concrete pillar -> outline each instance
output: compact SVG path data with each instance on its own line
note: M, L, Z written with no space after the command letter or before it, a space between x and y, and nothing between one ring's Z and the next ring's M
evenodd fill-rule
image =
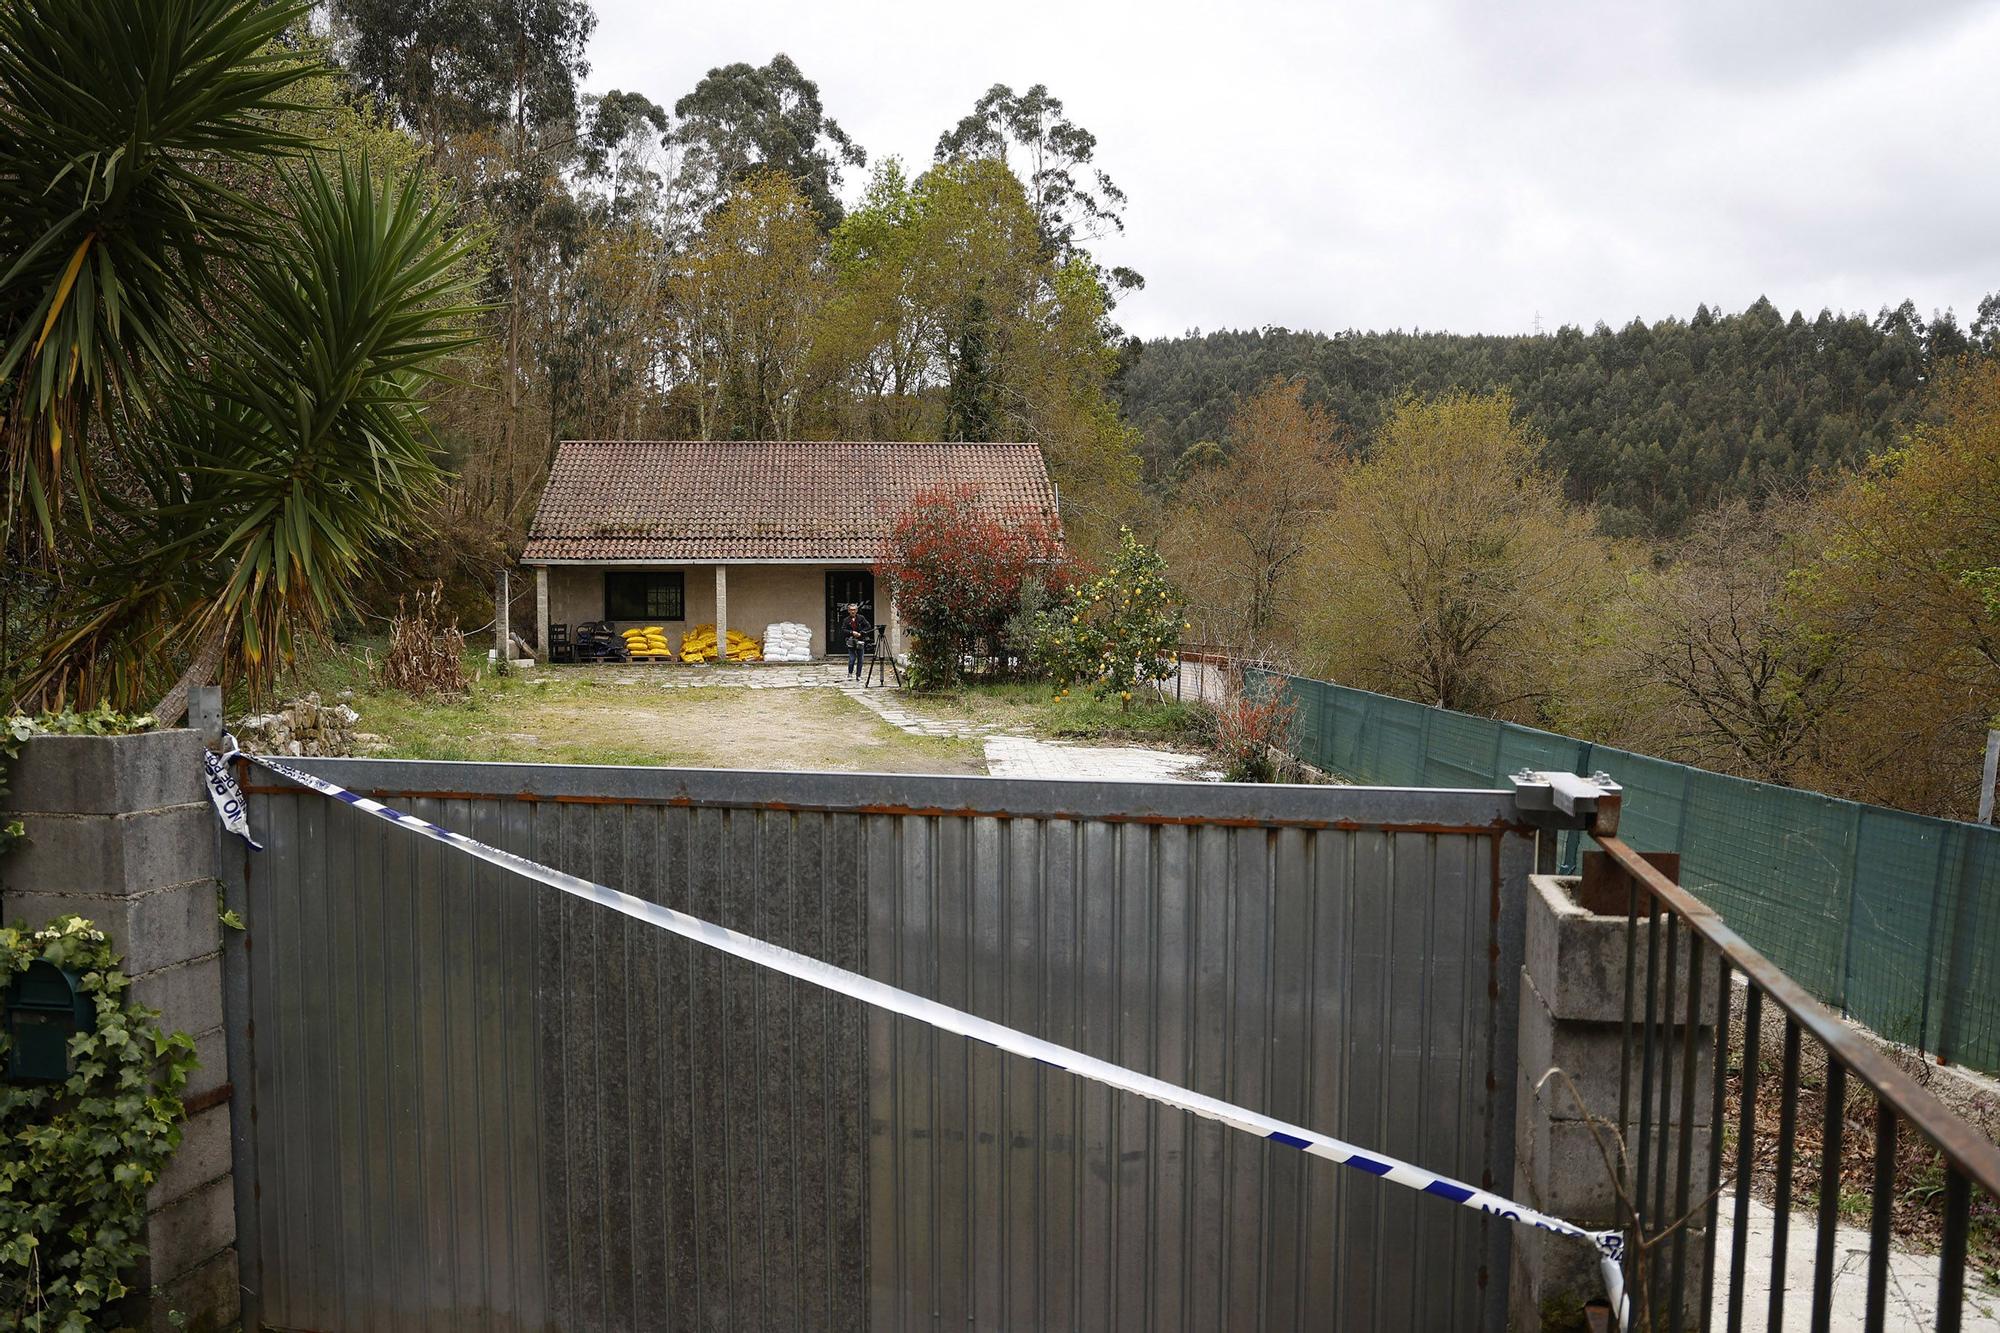
M169 1311L180 1311L199 1330L228 1328L239 1315L229 1076L224 1040L221 941L215 859L217 820L202 782L203 739L194 731L178 730L117 737L39 737L28 740L7 774L12 793L0 798L0 808L26 825L27 840L0 862L0 922L34 928L65 912L87 917L110 936L133 980L132 998L159 1011L161 1028L193 1035L200 1063L183 1092L187 1115L182 1144L151 1192L147 1228L148 1258L127 1281L142 1308L132 1316L149 1329L165 1330Z
M548 566L536 566L536 601L537 631L536 646L544 664L550 660L549 639L550 618L549 609L549 575Z
M497 651L496 669L504 672L514 655L511 643L509 571L503 567L497 575L496 586L495 642Z
M1576 902L1577 879L1538 874L1530 877L1519 1020L1514 1199L1594 1230L1626 1225L1600 1141L1617 1163L1627 920L1621 907L1617 915L1595 915ZM1514 1229L1509 1325L1516 1330L1583 1328L1582 1303L1605 1294L1595 1252L1584 1243L1525 1227ZM1700 979L1690 1201L1703 1200L1709 1188L1715 1000L1714 954L1707 950ZM1670 1152L1678 1152L1681 1040L1687 1012L1687 952L1684 931L1668 1012L1675 1016L1669 1039L1675 1085L1665 1112ZM1706 1237L1699 1216L1688 1237L1684 1274L1688 1310L1698 1307ZM1636 1170L1641 1034L1635 1021L1630 1122L1623 1137ZM1636 991L1643 1017L1648 945L1643 914L1636 926ZM1656 1249L1649 1295L1662 1303L1667 1295L1669 1243ZM1649 1205L1649 1227L1661 1227L1666 1210ZM1657 1106L1651 1124L1663 1121Z
M718 564L715 568L715 626L717 649L716 666L721 666L727 662L728 631L727 614L727 590L726 567Z

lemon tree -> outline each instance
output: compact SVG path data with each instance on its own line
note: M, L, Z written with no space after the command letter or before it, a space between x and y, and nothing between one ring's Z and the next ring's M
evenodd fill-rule
M1121 527L1118 552L1104 574L1078 582L1066 595L1059 596L1037 616L1034 654L1037 665L1054 680L1060 693L1085 684L1103 698L1117 697L1128 707L1134 692L1147 684L1166 679L1175 671L1175 655L1180 635L1187 627L1184 601L1167 576L1166 563L1157 550L1139 540L1129 527Z

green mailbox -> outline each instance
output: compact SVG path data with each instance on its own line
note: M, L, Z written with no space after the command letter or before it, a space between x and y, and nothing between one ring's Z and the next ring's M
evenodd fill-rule
M9 1040L4 1077L11 1082L62 1081L71 1073L68 1046L73 1034L94 1030L94 1003L81 988L79 975L45 960L36 960L14 978L4 997L4 1019Z

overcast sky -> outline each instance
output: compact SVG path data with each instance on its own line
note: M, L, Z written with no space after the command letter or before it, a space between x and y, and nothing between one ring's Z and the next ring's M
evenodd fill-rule
M1415 328L1498 332L1690 314L1698 301L1735 311L1765 293L1781 308L1874 310L1910 297L1925 314L1951 305L1966 324L1981 294L2000 289L2000 1L1874 0L1558 0L1530 5L1477 0L1320 4L1013 0L977 5L921 0L866 5L818 0L597 0L591 90L634 89L669 107L713 65L789 53L820 86L827 109L871 154L927 165L937 137L992 83L1045 84L1099 140L1099 162L1130 195L1126 232L1099 245L1101 261L1134 266L1149 284L1119 308L1126 328L1148 336L1222 327ZM866 174L850 172L843 193L854 198Z

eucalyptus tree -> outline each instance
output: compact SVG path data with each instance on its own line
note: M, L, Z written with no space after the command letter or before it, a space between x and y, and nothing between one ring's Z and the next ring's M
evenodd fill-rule
M1591 502L1607 534L1672 537L1702 512L1737 499L1753 502L1820 472L1843 472L1888 449L1925 413L1924 396L1960 356L2000 355L2000 293L1981 301L1964 330L1946 316L1923 322L1908 302L1873 319L1857 314L1782 315L1766 300L1733 315L1702 306L1691 317L1537 334L1464 334L1395 331L1224 330L1149 341L1118 387L1125 413L1145 429L1149 471L1162 478L1189 445L1223 437L1233 402L1275 374L1305 377L1309 401L1326 405L1363 439L1378 432L1408 388L1426 396L1507 389L1545 444L1544 462L1562 476L1568 498Z
M1988 355L2000 354L2000 293L1989 293L1979 302L1976 313L1969 327L1969 339L1972 350Z
M665 205L662 195L666 187L664 154L670 121L666 111L641 93L615 90L603 95L585 98L588 123L579 137L583 181L602 190L597 199L602 221L615 225L643 221L664 222L658 215Z
M1085 253L1085 243L1122 230L1127 195L1096 162L1096 135L1066 117L1064 103L1039 82L1020 94L1006 84L996 83L976 101L972 111L939 137L934 156L940 164L961 157L995 157L1013 167L1018 156L1038 228L1051 254L1063 262ZM1119 267L1101 274L1108 288L1122 290L1143 287L1143 279L1132 269Z
M807 406L825 380L815 350L830 289L823 240L808 201L790 180L775 172L749 177L712 216L680 262L670 288L698 436L704 439L798 439L805 423Z
M587 0L333 0L330 6L336 56L358 85L435 149L449 135L507 130L524 139L540 127L574 120L582 78L589 72L583 53L597 20Z
M758 174L777 173L787 177L804 197L825 231L840 223L844 211L837 193L844 167L864 167L868 155L825 111L818 87L786 54L779 53L762 67L740 62L714 68L674 105L673 141L685 152L682 169L697 212L704 215L726 202L737 185Z

